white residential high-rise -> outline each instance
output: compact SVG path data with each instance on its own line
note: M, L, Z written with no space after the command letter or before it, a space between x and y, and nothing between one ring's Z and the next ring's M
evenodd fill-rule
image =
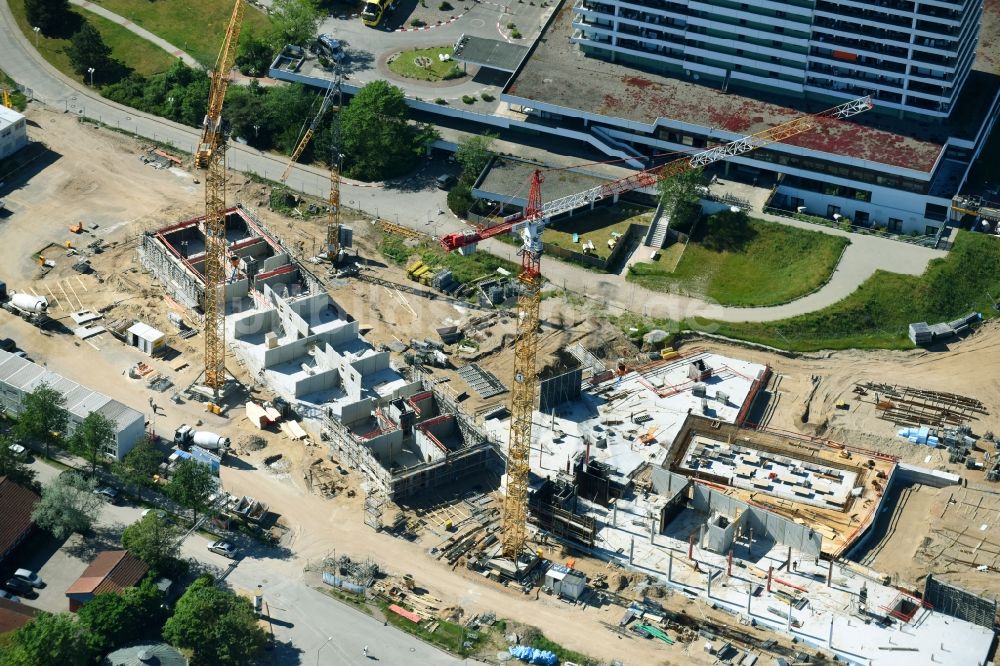
M586 54L624 64L720 84L724 90L735 88L765 90L817 100L842 100L870 94L880 108L927 117L948 117L973 64L984 0L745 0L578 0L574 6L573 39Z

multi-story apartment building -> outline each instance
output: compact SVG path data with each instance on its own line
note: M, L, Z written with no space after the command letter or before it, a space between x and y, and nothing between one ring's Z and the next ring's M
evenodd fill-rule
M578 0L574 6L573 40L589 55L676 75L693 77L728 88L756 89L826 101L870 94L880 108L907 114L941 118L949 116L972 67L983 9L983 0L707 0Z

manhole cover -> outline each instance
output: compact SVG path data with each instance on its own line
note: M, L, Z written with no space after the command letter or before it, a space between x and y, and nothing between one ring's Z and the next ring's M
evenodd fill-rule
M430 67L432 63L432 59L426 56L418 56L414 58L414 62L417 66L425 68Z

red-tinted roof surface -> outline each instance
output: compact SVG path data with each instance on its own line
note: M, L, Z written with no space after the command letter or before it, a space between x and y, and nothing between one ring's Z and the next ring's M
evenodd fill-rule
M631 67L584 56L578 46L568 41L572 33L572 3L565 2L521 70L517 73L505 92L512 96L651 125L660 118L741 134L755 133L801 116L803 112L792 108L710 88L693 82L639 71ZM866 126L848 120L829 123L822 129L792 137L787 143L805 148L930 173L942 151L942 142ZM987 0L977 64L980 70L985 60L982 50L997 50L994 38L1000 36L1000 0Z
M106 592L116 592L137 585L148 570L148 566L143 562L126 551L102 551L74 583L66 591L65 595L94 595Z
M4 634L18 629L29 621L40 612L39 609L20 603L14 602L0 598L0 634Z
M0 480L0 522L0 555L7 554L33 525L31 514L40 497L31 490L17 484L3 476Z

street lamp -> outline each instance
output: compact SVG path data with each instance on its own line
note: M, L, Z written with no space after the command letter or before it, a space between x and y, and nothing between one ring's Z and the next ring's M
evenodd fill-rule
M87 70L90 75L90 84L93 88L94 83L93 82L93 77L95 70L95 68L91 67L87 69Z
M324 644L318 649L316 657L316 662L317 666L319 666L320 662L320 653L333 639L332 635L331 637L328 637Z
M32 27L33 31L35 34L35 39L36 49L38 46L38 39L40 31L40 27Z

